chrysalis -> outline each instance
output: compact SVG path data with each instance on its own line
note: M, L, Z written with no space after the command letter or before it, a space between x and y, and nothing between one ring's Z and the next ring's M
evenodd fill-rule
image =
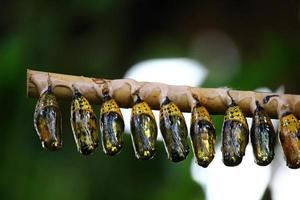
M160 128L164 141L165 146L169 159L174 162L179 162L185 159L189 152L189 148L187 140L188 133L187 128L184 117L178 107L167 97L166 98L161 105L160 112Z
M206 108L203 105L202 107L198 101L194 107L193 106L192 113L191 122L190 133L194 151L195 156L199 165L203 167L207 167L213 159L215 154L215 150L216 132L215 128L212 122L212 119Z
M300 124L297 118L290 111L288 104L284 104L287 102L281 100L280 98L278 102L279 104L279 108L278 112L279 118L279 136L282 148L285 156L286 162L288 167L294 169L300 168ZM268 103L269 99L275 97L279 98L279 95L269 95L264 98L264 103Z
M62 133L62 122L61 113L57 102L52 90L51 86L49 86L47 90L43 92L38 101L35 109L34 118L34 123L35 129L41 141L43 148L50 150L57 150L61 148L62 146L61 131Z
M131 123L132 140L135 152L135 155L138 159L145 160L151 159L154 155L155 151L155 147L157 136L157 125L152 111L148 104L144 101L137 95L135 96L137 96L132 109L131 118L130 125Z
M256 163L261 166L265 166L269 164L273 160L274 156L275 136L275 131L272 123L269 117L266 112L260 105L258 101L256 101L256 108L253 115L253 120L251 130L251 141L253 149L255 160Z
M300 167L300 125L298 120L293 114L289 112L284 112L280 118L279 129L279 133L282 149L283 147L284 154L286 159L287 165L289 168L296 169Z
M232 100L232 102L227 109L225 114L224 119L222 130L222 147L221 147L223 158L223 163L227 166L235 166L239 165L242 161L242 159L245 154L245 150L248 143L249 137L249 131L247 122L245 117L238 105Z
M98 140L98 138L97 119L93 111L91 106L85 97L76 89L75 89L73 98L71 106L71 117L70 119L73 133L77 148L80 153L84 155L87 155L94 151L98 145L99 138Z
M100 125L100 131L102 138L102 143L103 151L108 155L115 155L120 152L123 146L124 121L123 118L121 111L118 105L115 100L111 98L108 94L104 94L103 102L101 106L100 113L100 117L99 121Z

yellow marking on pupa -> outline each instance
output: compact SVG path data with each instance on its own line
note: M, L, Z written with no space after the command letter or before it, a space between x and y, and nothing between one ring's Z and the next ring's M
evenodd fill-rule
M141 102L136 104L132 107L132 115L135 115L143 113L150 115L153 118L155 118L153 113L151 109L148 104L144 101Z
M245 117L239 106L235 105L231 106L229 106L225 113L224 120L224 121L231 120L235 120L240 122L246 127L248 127L248 125Z
M200 120L204 120L208 121L212 123L212 119L209 113L205 107L203 106L196 106L192 112L193 112L192 119L192 121L195 121L196 119Z
M104 113L115 112L117 113L123 118L120 108L114 99L109 99L111 100L104 101L101 107L101 113L106 114Z

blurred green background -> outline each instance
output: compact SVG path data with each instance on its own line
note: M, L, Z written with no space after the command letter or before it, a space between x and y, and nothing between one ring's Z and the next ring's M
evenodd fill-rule
M132 65L141 61L153 58L187 57L199 61L210 71L204 87L212 87L229 86L237 89L250 90L263 86L268 87L274 90L284 84L287 93L300 94L299 74L300 70L300 5L298 1L278 1L262 2L257 0L248 2L230 1L184 1L175 3L175 1L133 1L108 0L92 1L50 1L22 0L18 1L0 0L0 55L1 129L2 133L0 175L1 179L0 188L1 199L150 199L204 199L203 189L191 179L190 167L192 154L180 164L174 164L167 160L163 144L159 142L156 157L150 161L139 161L135 159L129 135L126 135L126 145L121 154L115 157L109 157L103 154L100 147L93 155L85 157L77 153L69 122L69 102L61 102L64 125L64 148L58 152L47 152L42 149L33 127L33 113L36 100L26 98L26 68L61 73L108 78L121 78ZM221 120L217 120L218 133ZM99 106L94 106L95 110L99 110Z

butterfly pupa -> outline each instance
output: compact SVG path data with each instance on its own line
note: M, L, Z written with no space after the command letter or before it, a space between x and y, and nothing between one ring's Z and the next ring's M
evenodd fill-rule
M147 103L141 99L138 95L134 95L135 98L133 107L132 108L131 119L130 123L131 127L131 130L132 140L136 158L143 160L148 160L152 158L154 156L155 152L155 147L157 136L157 126L155 118L151 109Z
M205 107L200 105L200 101L197 101L195 105L192 109L191 123L190 130L190 134L195 157L198 164L203 167L207 167L210 164L214 157L215 153L216 131L212 121L212 119L209 113Z
M166 150L168 155L168 159L174 162L179 162L185 159L189 152L189 148L187 139L188 133L186 123L183 115L177 106L176 106L167 96L161 104L160 113L160 129L163 137Z
M281 144L285 157L287 166L290 168L294 169L298 169L300 166L300 126L299 121L295 116L295 115L290 112L285 112L280 116L279 129L279 135Z
M281 145L283 150L286 163L289 168L295 169L300 168L300 125L299 121L292 112L291 112L289 107L284 100L280 99L278 95L269 95L264 98L264 103L266 103L271 99L269 98L277 97L279 106L278 112L279 122L279 137Z
M114 155L118 154L121 150L123 146L123 142L124 124L123 116L119 107L117 103L109 94L105 93L103 96L103 102L100 109L100 118L99 120L101 137L102 141L102 145L104 153L108 155Z
M256 163L261 166L265 166L269 164L270 164L274 157L275 135L275 131L272 123L270 118L264 109L259 103L260 102L256 101L256 107L253 114L253 121L252 123L250 137L254 155Z
M96 116L93 111L91 106L86 98L76 89L74 89L74 93L72 102L71 107L71 115L70 120L73 133L77 148L80 153L84 155L87 155L91 153L95 150L98 145L99 139L97 125L97 120Z
M61 112L55 96L54 95L51 86L48 86L48 89L42 93L36 105L34 115L34 126L42 144L42 147L49 150L59 150L62 146L62 138L61 134L62 130L62 123Z
M245 154L246 147L248 143L249 137L249 131L247 122L245 117L242 111L229 94L232 101L228 107L225 113L223 125L222 130L222 147L221 147L223 159L223 163L227 166L235 166L239 165L242 161L243 157Z

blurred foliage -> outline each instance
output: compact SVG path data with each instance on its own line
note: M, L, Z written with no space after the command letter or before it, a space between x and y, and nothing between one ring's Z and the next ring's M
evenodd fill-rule
M293 1L283 2L277 1L270 3L257 1L247 2L217 2L192 1L177 3L173 1L113 1L105 0L84 2L86 1L15 1L1 0L0 5L0 89L2 144L0 193L3 199L125 199L204 199L203 190L191 179L190 166L192 159L192 151L187 159L179 164L174 164L167 160L162 142L158 143L157 155L153 160L144 162L135 159L129 135L126 135L126 145L121 154L115 157L104 156L100 148L92 156L84 157L76 152L69 122L69 103L65 102L61 104L64 121L64 148L58 152L46 152L42 149L34 130L32 118L36 100L26 98L26 68L62 73L111 78L120 78L130 66L145 59L161 57L192 57L190 47L201 32L210 29L217 29L226 33L236 44L240 57L239 70L233 78L224 82L208 79L203 86L210 87L219 87L225 85L238 89L249 90L264 86L274 89L283 84L290 93L300 93L299 74L300 43L299 14L299 4ZM221 128L222 117L216 116L218 133ZM203 62L206 67L210 70L210 63ZM195 58L202 62L201 55Z

